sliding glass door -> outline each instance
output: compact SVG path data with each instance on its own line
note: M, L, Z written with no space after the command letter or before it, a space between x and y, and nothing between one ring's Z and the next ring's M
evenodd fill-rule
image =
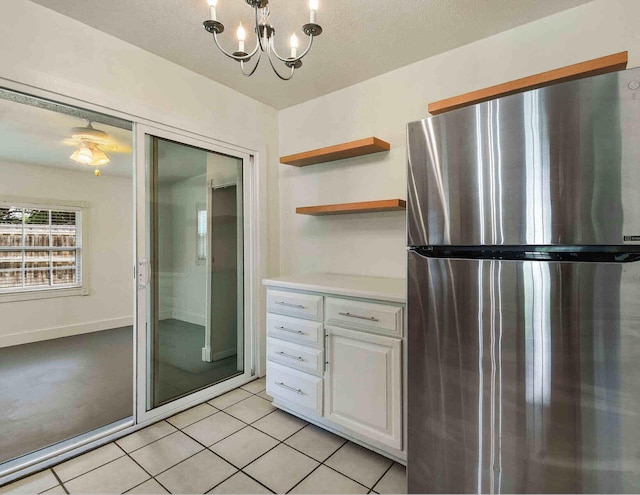
M139 234L138 286L140 310L144 305L144 330L138 339L140 364L143 368L144 386L140 388L138 412L144 419L176 406L177 399L187 402L211 393L216 385L227 387L236 380L245 380L251 373L249 346L245 346L245 259L244 170L249 157L216 148L208 143L150 129L143 134L146 167L143 186L138 186L139 223L145 227Z
M8 90L0 89L0 482L53 457L69 453L79 446L134 425L134 286L131 273L134 258L134 182L132 122Z

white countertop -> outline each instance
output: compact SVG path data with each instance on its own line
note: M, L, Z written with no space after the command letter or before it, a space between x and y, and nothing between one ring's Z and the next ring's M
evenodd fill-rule
M345 296L373 299L397 303L406 303L406 279L387 278L334 274L306 274L302 275L294 275L275 278L263 279L263 284L267 286L326 293Z

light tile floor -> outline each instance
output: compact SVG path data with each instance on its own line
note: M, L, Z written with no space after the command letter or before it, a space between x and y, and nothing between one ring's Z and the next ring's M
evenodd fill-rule
M405 467L397 463L273 407L265 390L265 379L259 379L237 389L106 445L46 470L0 488L0 493L126 493L149 494L176 493L250 493L254 494L283 493L309 494L406 493Z

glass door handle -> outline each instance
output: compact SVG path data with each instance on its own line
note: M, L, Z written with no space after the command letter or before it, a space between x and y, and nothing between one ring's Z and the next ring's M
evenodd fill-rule
M150 275L149 264L146 259L138 260L137 273L137 277L138 289L145 289L148 284L149 284L150 280Z

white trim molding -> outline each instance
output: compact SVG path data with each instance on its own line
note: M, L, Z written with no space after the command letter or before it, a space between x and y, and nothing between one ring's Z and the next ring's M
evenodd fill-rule
M134 318L131 316L112 319L88 322L49 328L24 332L16 333L0 336L0 348L25 344L78 335L124 327L133 325Z

